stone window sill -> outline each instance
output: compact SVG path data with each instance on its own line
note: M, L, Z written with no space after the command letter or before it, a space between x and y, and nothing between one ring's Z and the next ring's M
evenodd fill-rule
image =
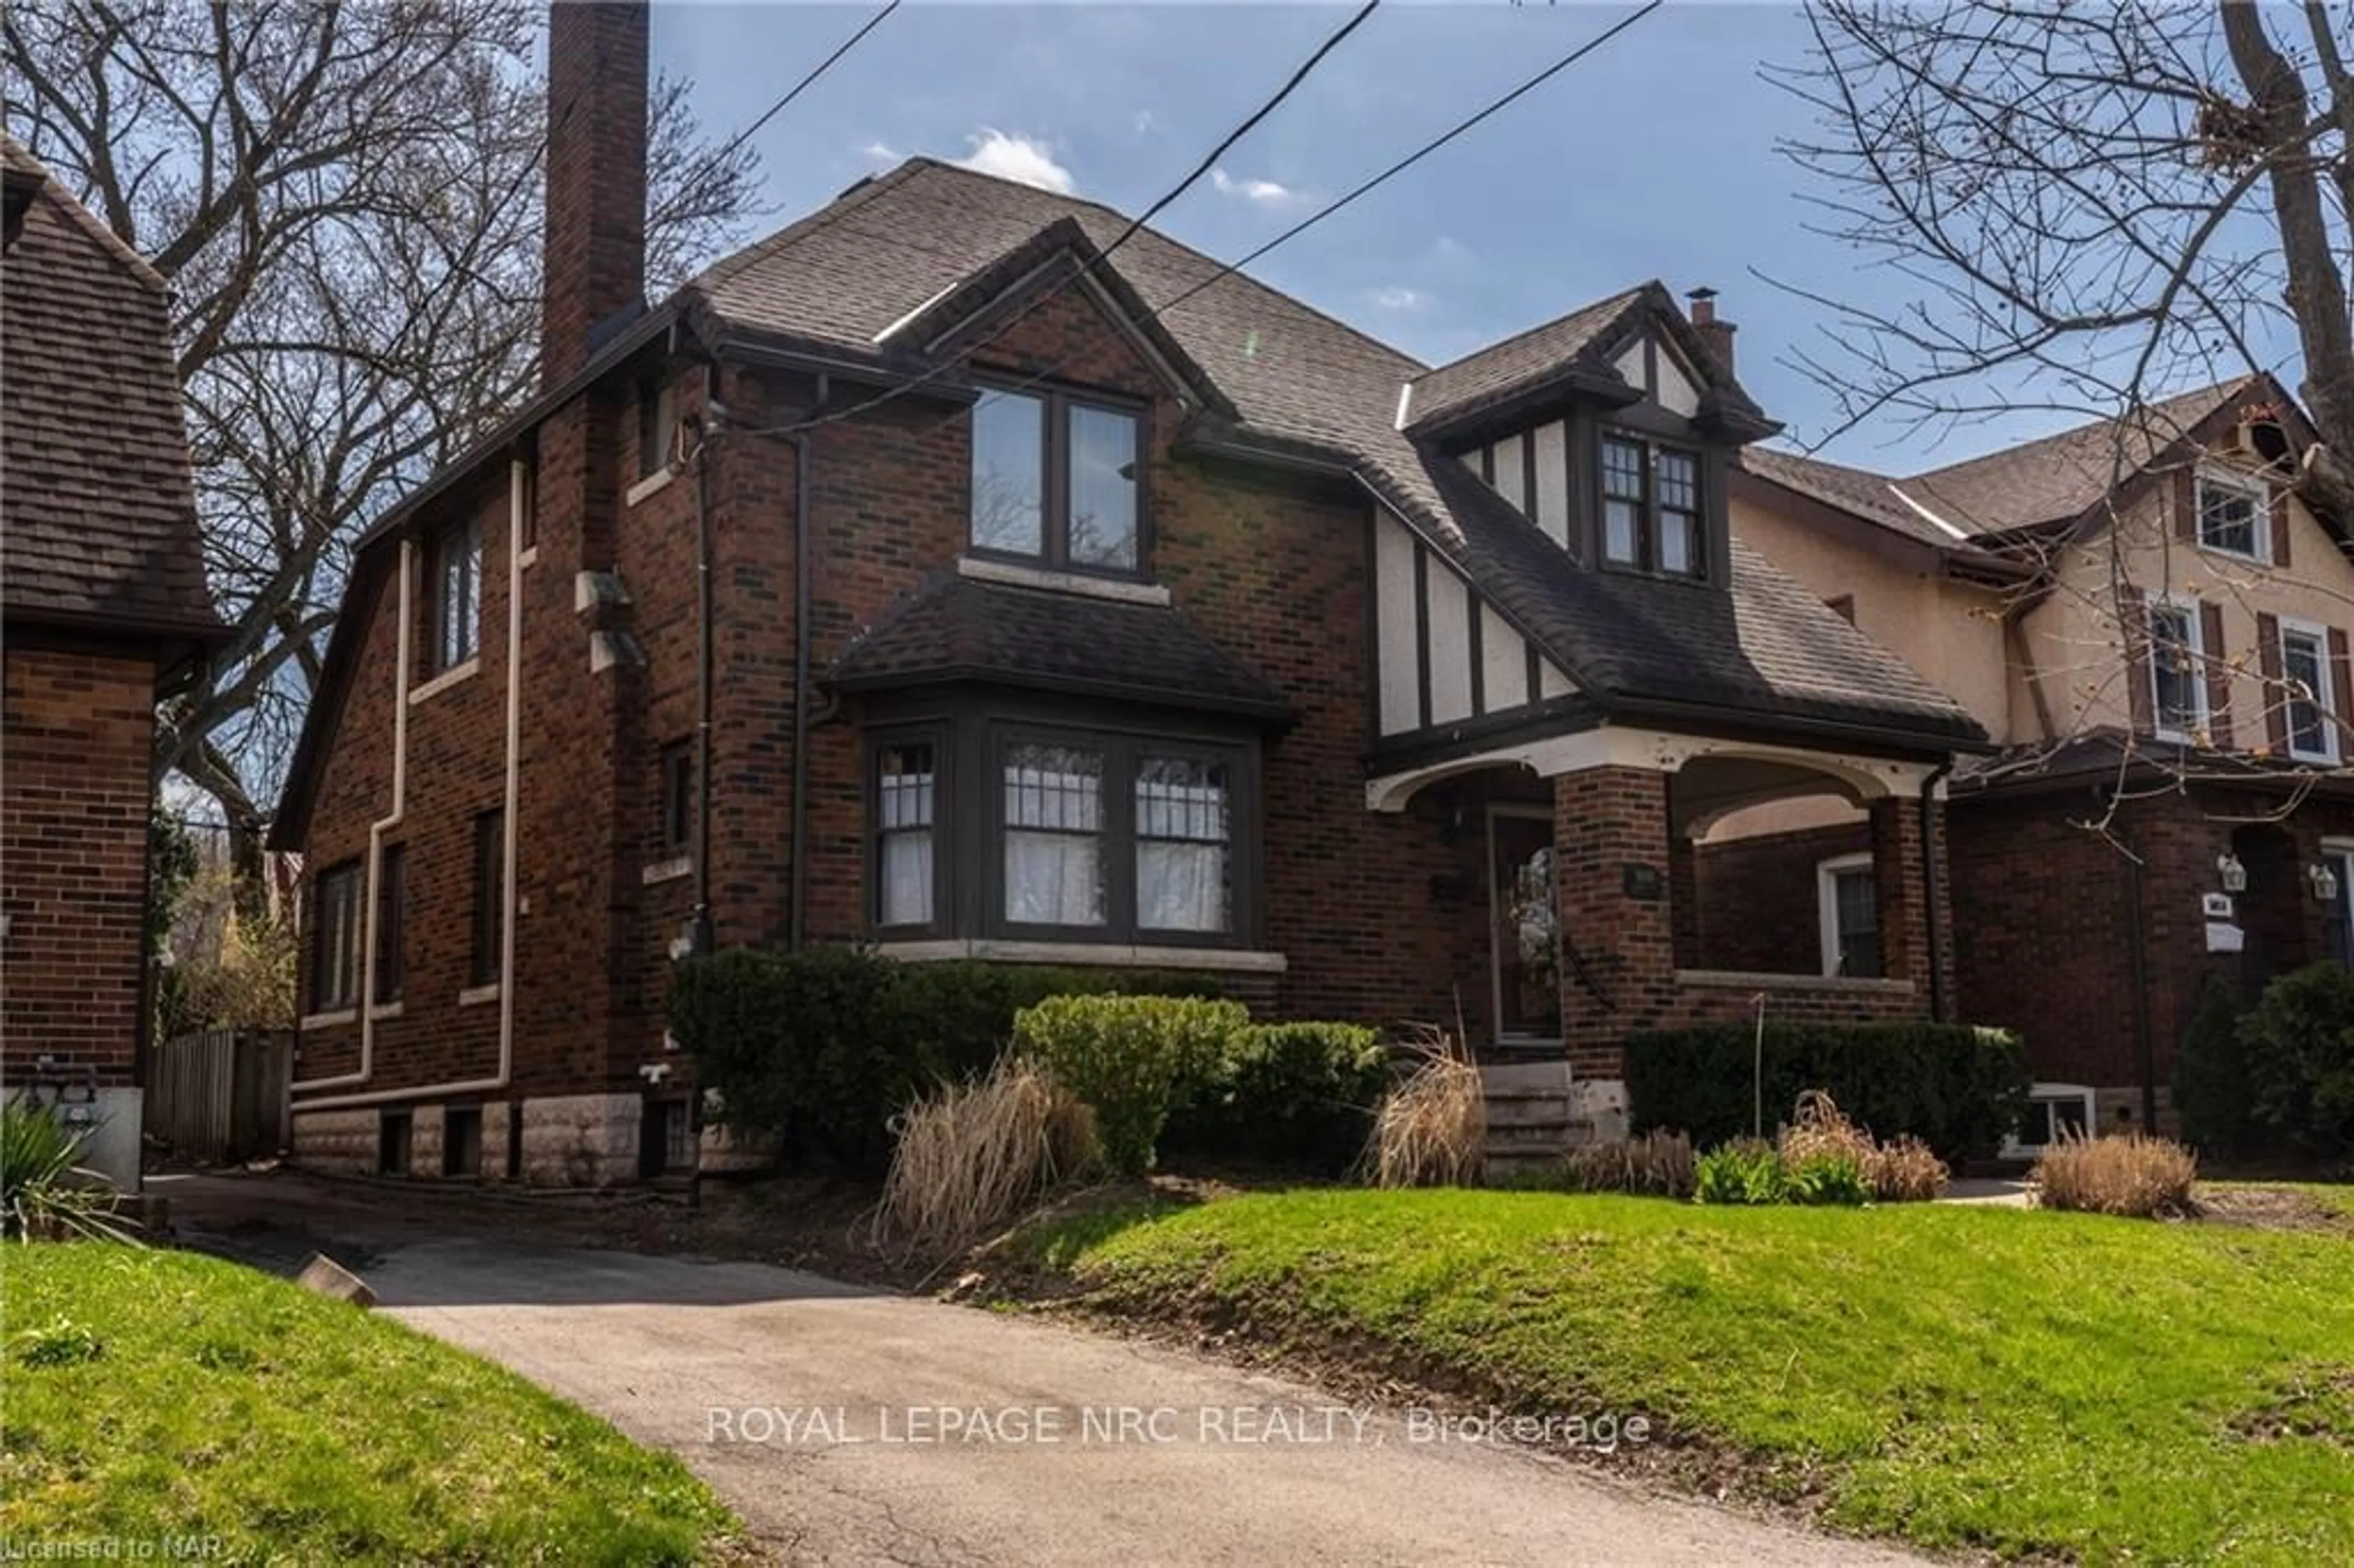
M458 997L458 1002L461 1007L482 1005L498 1001L502 994L502 986L498 981L461 990Z
M633 508L668 487L675 478L676 471L673 466L666 466L632 484L625 493L625 505Z
M1700 989L1722 989L1755 991L1863 995L1912 995L1915 986L1907 979L1866 978L1679 969L1675 973L1676 984Z
M1176 969L1228 972L1280 973L1288 969L1288 958L1281 952L1198 948L1018 940L944 938L879 943L875 950L883 956L908 963L970 959L995 961L1114 968Z
M407 699L412 705L421 703L447 689L474 676L480 670L480 656L476 655L411 689Z
M1165 608L1172 602L1170 590L1162 585L1102 577L970 556L959 557L958 575L975 580Z
M517 558L517 563L520 567L527 568L535 565L538 558L538 548L535 544L520 552Z
M345 1025L357 1022L359 1014L355 1006L306 1014L299 1020L298 1029L307 1031Z
M397 1019L403 1015L404 1004L402 1000L396 1000L389 1002L372 1004L368 1015L372 1021Z
M652 885L678 880L692 874L693 862L685 854L646 864L642 871L642 885Z

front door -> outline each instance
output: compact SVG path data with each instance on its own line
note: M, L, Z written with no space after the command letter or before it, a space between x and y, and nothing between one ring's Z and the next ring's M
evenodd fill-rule
M1495 807L1490 814L1490 871L1495 1031L1497 1040L1558 1042L1561 1038L1558 922L1554 891L1553 828L1550 812Z

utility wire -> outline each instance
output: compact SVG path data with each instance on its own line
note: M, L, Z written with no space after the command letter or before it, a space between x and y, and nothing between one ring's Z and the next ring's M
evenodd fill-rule
M939 379L1028 319L1072 284L1099 266L1146 226L1150 218L1167 207L1207 175L1224 154L1276 111L1331 53L1374 13L1382 0L1369 0L1316 48L1269 98L1225 137L1182 180L1134 218L1080 270L1034 299L1023 311L983 338L907 381L847 408L782 426L748 428L748 433L786 438L862 414Z
M706 160L704 167L681 182L681 189L692 188L693 180L707 169L718 165L773 119L899 8L904 0L887 0L886 4L764 111Z

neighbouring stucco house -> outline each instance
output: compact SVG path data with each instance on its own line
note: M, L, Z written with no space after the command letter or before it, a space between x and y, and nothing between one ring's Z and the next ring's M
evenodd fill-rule
M2349 629L2354 627L2354 574L2343 520L2316 514L2291 487L2299 457L2314 438L2294 399L2271 376L2255 375L2154 403L2134 419L2094 424L1909 478L1884 476L1752 447L1734 482L1734 532L1967 706L2004 749L1965 765L1953 790L1951 859L1960 981L1976 1019L2021 1030L2038 1081L2028 1148L2067 1128L2168 1124L2174 1053L2211 975L2253 997L2273 975L2322 957L2349 959L2354 810Z
M1742 445L1774 429L1733 376L1730 332L1647 283L1445 367L1426 366L1105 207L917 158L866 182L648 308L641 300L645 103L643 8L564 5L553 16L544 390L495 436L376 523L361 545L274 840L305 853L311 913L293 1136L304 1160L423 1173L594 1183L695 1167L705 1149L692 1063L665 1041L661 1007L673 956L708 944L866 941L910 962L946 957L1201 969L1267 1013L1438 1022L1582 1083L1581 1116L1606 1124L1620 1101L1622 1041L1640 1027L1746 1012L1761 989L1794 1014L1844 1019L1951 1012L1936 779L1980 725L1729 534L1728 479ZM1843 930L1858 963L1828 978L1813 959L1761 979L1732 918L1712 952L1694 835L1743 804L1823 791L1852 803L1864 827Z
M5 663L5 707L0 707L0 1075L13 1095L32 1095L69 1122L96 1126L83 1160L130 1190L137 1187L149 1017L145 991L151 775L155 704L225 632L207 588L164 281L12 140L0 138L5 199L5 250L0 257L0 663Z

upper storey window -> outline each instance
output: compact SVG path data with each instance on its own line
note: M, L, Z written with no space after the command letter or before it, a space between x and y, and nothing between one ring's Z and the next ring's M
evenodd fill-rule
M2269 497L2264 482L2251 478L2209 471L2200 473L2197 480L2198 542L2202 548L2253 560L2264 560L2269 538Z
M1060 569L1132 575L1142 562L1142 505L1140 493L1140 419L1134 410L1063 392L987 390L973 408L969 544L977 553L1034 560Z
M1609 434L1601 440L1602 515L1604 556L1611 564L1676 576L1702 576L1706 554L1702 539L1700 465L1697 454L1688 450L1618 434Z

